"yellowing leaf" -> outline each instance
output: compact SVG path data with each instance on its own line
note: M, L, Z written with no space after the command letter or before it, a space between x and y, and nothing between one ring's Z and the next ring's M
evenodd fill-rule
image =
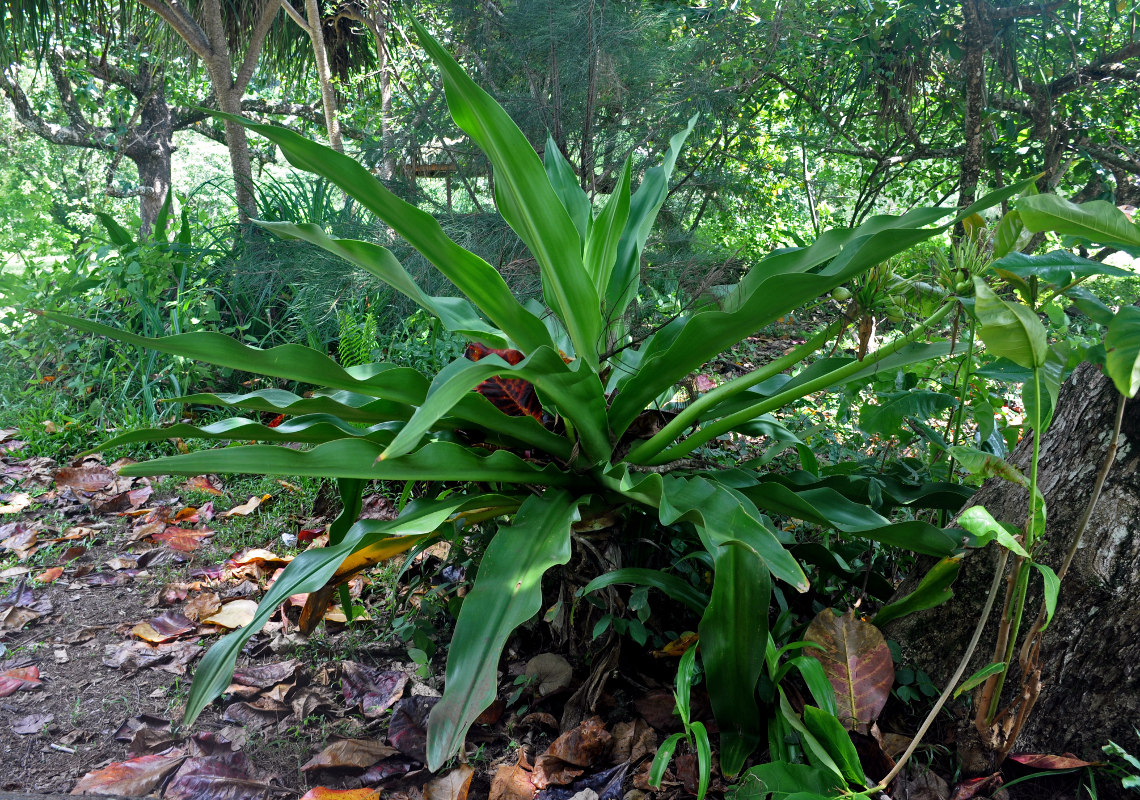
M231 629L243 627L251 622L257 609L257 603L251 600L241 599L225 604L219 612L201 620L205 624L214 624Z

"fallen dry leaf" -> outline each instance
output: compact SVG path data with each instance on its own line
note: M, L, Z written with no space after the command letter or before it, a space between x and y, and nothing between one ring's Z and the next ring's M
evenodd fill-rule
M57 471L54 477L57 488L69 488L75 491L90 493L97 492L116 482L117 474L107 467L100 464L86 464L76 467L64 467Z
M365 788L336 790L324 787L314 787L301 797L300 800L381 800L382 796L380 790Z
M38 618L40 614L28 608L17 606L9 606L0 610L0 630L20 630L30 622Z
M1001 773L995 773L988 776L979 777L963 781L955 785L949 800L972 800L979 797L988 796L1002 786L1003 781Z
M218 595L213 592L201 592L188 601L183 608L183 613L186 618L195 622L212 615L220 611L222 604Z
M4 501L0 503L0 514L14 514L22 511L31 505L32 499L28 493L24 492L20 492L1 497Z
M54 720L54 716L50 714L30 714L15 721L12 726L12 731L19 735L26 735L37 734L45 728L48 724Z
M378 718L401 697L408 681L407 675L403 672L391 670L380 670L350 661L344 661L340 666L341 690L346 702L351 706L359 705L365 717L371 719Z
M163 794L165 800L260 800L265 797L268 785L255 779L252 766L245 754L239 751L231 751L209 756L187 758L167 786Z
M537 787L542 788L551 785L565 785L579 776L612 746L612 737L599 717L595 716L584 721L575 728L559 736L542 755L536 758L533 781Z
M560 655L552 653L542 653L529 660L526 665L525 672L526 677L532 680L535 692L540 698L569 686L573 675L573 670L569 662Z
M0 673L0 698L7 697L21 690L30 690L40 685L39 672L37 666L30 666L8 669Z
M232 601L223 605L220 611L200 621L204 623L218 625L232 630L245 626L253 620L258 604L251 600L242 599Z
M62 576L64 569L57 566L45 570L34 577L34 580L46 584L50 583Z
M71 794L113 794L129 796L140 796L147 795L161 783L163 779L178 767L186 757L185 751L175 748L171 748L161 753L143 756L122 762L113 763L104 768L95 770L84 775L72 789Z
M187 480L185 487L191 489L219 496L223 494L222 490L207 476L194 476Z
M171 641L195 630L196 625L180 613L174 612L167 612L150 620L139 623L132 628L131 634L148 642L159 643Z
M263 503L272 497L268 493L260 496L255 495L250 497L245 503L234 507L220 514L221 517L244 516L248 516Z
M432 707L440 700L436 697L415 696L394 702L392 715L388 729L387 738L401 753L420 762L426 762L426 731L427 719Z
M642 758L656 752L658 743L656 733L646 721L640 718L634 720L616 723L613 732L612 760L617 763L626 762L640 762Z
M424 800L466 800L475 771L472 767L462 764L454 770L427 783L423 791Z
M305 771L334 768L353 768L366 769L376 763L397 753L396 749L369 739L345 739L330 744L300 768Z
M1075 769L1085 767L1096 766L1098 762L1089 762L1078 758L1069 752L1061 755L1035 754L1010 754L1010 759L1026 766L1038 769L1055 770Z
M532 800L537 790L532 781L531 766L526 762L525 753L520 749L518 762L513 765L504 764L499 766L492 780L489 800Z
M151 534L152 538L163 543L170 548L184 552L193 552L200 546L203 540L214 535L214 530L202 528L187 529L174 526L170 526L160 533Z
M291 659L286 661L252 666L236 670L233 675L233 683L259 689L266 689L278 684L293 680L300 666L300 661L296 659Z

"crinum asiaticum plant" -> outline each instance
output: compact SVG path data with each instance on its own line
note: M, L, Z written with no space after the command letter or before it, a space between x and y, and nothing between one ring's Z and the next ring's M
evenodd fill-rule
M321 352L291 344L260 351L213 332L144 340L96 323L50 315L77 328L227 367L323 387L306 398L274 388L241 395L196 395L185 400L292 416L274 428L240 417L202 427L183 425L122 435L109 444L179 436L266 442L164 458L124 468L129 475L240 473L323 476L337 479L346 509L330 529L329 546L300 554L267 592L252 623L213 645L195 674L185 718L189 724L227 685L242 645L290 595L334 585L346 568L406 551L442 528L496 520L473 587L463 602L448 653L445 693L428 720L428 767L437 769L460 749L471 723L495 698L497 664L510 632L540 610L542 575L571 556L571 533L578 520L641 514L693 526L716 570L700 626L701 656L720 732L722 771L735 775L767 734L755 692L764 663L772 577L802 591L809 586L801 567L784 546L793 542L763 514L780 513L931 554L946 555L961 546L961 535L913 520L896 524L829 487L770 482L753 470L707 468L691 456L716 437L735 431L793 439L768 413L811 393L950 352L949 343L914 344L950 311L949 302L907 335L864 358L822 358L792 379L782 374L821 347L839 326L830 327L784 357L701 396L673 417L650 409L698 366L774 319L819 297L893 255L950 227L928 227L952 213L935 207L871 219L856 229L828 231L809 247L777 251L762 259L716 304L671 322L638 343L628 340L623 319L638 293L641 256L691 121L632 193L628 160L610 197L596 210L556 146L548 144L544 163L502 108L417 24L420 42L441 71L453 120L486 152L494 168L497 209L532 252L541 273L544 303L520 303L495 268L449 239L430 215L390 193L355 160L281 128L243 123L279 146L293 165L328 179L395 230L455 285L460 297L428 297L387 249L369 242L331 238L315 225L261 223L270 232L321 246L385 281L487 353L478 360L459 358L432 377L389 363L343 368ZM464 481L499 487L493 494L472 489L410 504L395 521L355 520L366 480ZM510 415L474 389L489 380L533 387L543 413ZM1014 187L959 214L956 220L1017 191ZM273 443L312 445L298 450Z

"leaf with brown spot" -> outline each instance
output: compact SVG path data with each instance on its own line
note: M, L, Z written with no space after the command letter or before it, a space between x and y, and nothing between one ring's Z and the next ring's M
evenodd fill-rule
M397 753L396 749L371 739L346 739L329 744L318 754L301 767L304 772L318 769L349 768L365 769Z
M1101 762L1090 762L1082 760L1070 753L1065 753L1061 755L1033 754L1009 754L1009 759L1032 768L1048 770L1063 770L1097 766Z
M429 782L424 788L423 796L425 800L466 800L475 771L472 767L462 763L456 769Z
M194 623L178 612L167 612L150 620L139 623L132 628L131 634L148 642L157 643L168 642L194 631L196 627Z
M33 666L10 669L0 672L0 698L7 697L13 694L17 691L33 689L41 684L38 667Z
M888 698L894 679L894 668L889 649L879 629L873 625L857 618L853 610L837 617L830 609L823 609L811 623L804 637L806 641L818 644L823 648L805 648L806 654L820 661L835 692L838 718L847 729L865 733L877 718Z
M163 532L153 534L152 538L163 543L173 549L185 552L193 552L200 546L203 540L212 536L214 531L202 528L198 529L188 529L172 526L166 528Z
M70 794L112 794L130 796L144 796L160 785L163 779L179 766L186 758L185 752L177 748L172 748L161 753L143 756L122 762L112 763L106 767L89 772L82 777L72 790Z

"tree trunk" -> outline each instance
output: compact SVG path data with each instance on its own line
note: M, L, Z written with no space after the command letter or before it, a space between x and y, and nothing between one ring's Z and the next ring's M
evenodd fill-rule
M1043 635L1041 658L1043 690L1013 752L1072 753L1092 761L1103 760L1101 749L1110 739L1135 752L1140 746L1134 730L1140 715L1140 541L1140 399L1127 403L1116 457L1062 586L1056 617ZM1038 560L1058 570L1070 547L1108 448L1119 397L1111 381L1087 363L1076 370L1062 388L1055 418L1042 441L1038 482L1047 502L1048 526ZM994 547L965 557L953 600L937 608L907 617L889 626L889 634L903 643L906 656L938 681L947 681L971 634L992 577ZM997 519L1021 527L1027 515L1027 492L1011 483L990 479L971 500L969 506L984 505ZM975 739L972 719L960 730L959 747L965 769L978 773L992 770L983 753L962 746ZM995 611L968 674L990 663L997 622ZM1040 581L1035 572L1022 635L1030 627L1041 601ZM1027 436L1010 459L1026 468L1032 444ZM1016 691L1020 680L1015 666L1009 677L1003 703ZM1097 781L1102 796L1114 796L1112 787ZM913 588L917 574L900 587L900 594Z
M148 236L171 188L172 172L173 134L174 130L172 110L166 101L163 70L159 68L150 74L150 67L144 63L139 70L140 78L149 81L149 91L146 96L138 98L143 105L135 134L138 138L138 146L128 146L126 153L136 165L139 175L140 199L140 233L144 238Z

